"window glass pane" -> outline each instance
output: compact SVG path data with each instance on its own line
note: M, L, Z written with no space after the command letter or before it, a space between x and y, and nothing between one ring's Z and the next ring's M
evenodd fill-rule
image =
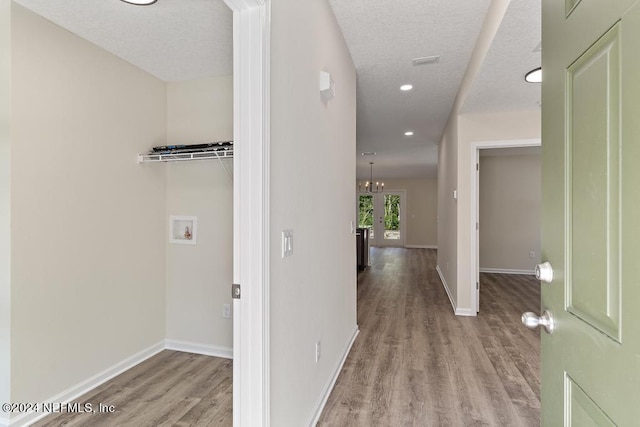
M375 238L374 237L373 229L374 201L373 195L359 195L359 203L358 226L360 228L370 228L369 237L371 239Z
M384 196L385 203L384 212L384 223L385 227L384 232L384 238L390 240L398 240L401 238L400 231L400 196L398 195L388 194Z

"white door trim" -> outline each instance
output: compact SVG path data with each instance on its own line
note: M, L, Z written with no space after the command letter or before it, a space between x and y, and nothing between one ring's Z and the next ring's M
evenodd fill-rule
M269 59L270 9L269 2L264 0L224 0L233 12L234 92L234 217L233 282L241 285L241 299L234 299L233 350L234 355L233 372L233 427L269 426L269 321L269 144L270 124L269 117L270 93Z
M479 150L483 149L498 148L507 148L526 147L541 146L541 138L535 139L502 140L496 141L477 141L471 143L470 164L470 178L471 182L470 189L470 229L470 271L469 282L472 296L471 307L475 307L475 313L479 312L479 289L476 284L479 282L479 246L478 231L476 225L479 221L479 182L477 168L476 164L479 164Z

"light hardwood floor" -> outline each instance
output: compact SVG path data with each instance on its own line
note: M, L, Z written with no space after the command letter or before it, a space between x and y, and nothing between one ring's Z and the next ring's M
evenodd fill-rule
M115 413L75 413L52 414L33 425L42 427L65 426L130 426L134 427L161 426L232 426L232 360L166 350L129 370L83 396L76 401L83 404L89 402L95 410L101 404L115 406Z
M372 248L373 265L358 275L358 321L360 332L322 415L318 426L539 426L539 332L525 329L519 321L522 311L539 311L539 283L527 276L481 275L481 311L477 318L456 317L435 270L436 251L426 249ZM232 422L232 362L228 360L171 351L164 351L83 396L78 402L91 402L95 409L99 403L115 405L115 414L54 414L38 422L37 426L230 426Z
M360 332L321 417L318 426L539 426L540 391L539 370L539 332L526 329L519 323L522 311L538 311L540 306L539 283L527 276L481 275L481 309L478 318L453 316L451 305L436 272L436 251L426 249L372 248L372 267L358 274L358 321Z

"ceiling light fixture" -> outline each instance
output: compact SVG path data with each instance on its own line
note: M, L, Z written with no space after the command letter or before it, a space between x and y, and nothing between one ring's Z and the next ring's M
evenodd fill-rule
M369 162L370 166L370 181L366 181L364 184L364 190L363 188L363 184L361 181L359 184L359 192L363 193L378 193L384 191L384 183L378 182L375 183L375 190L373 187L373 180L372 176L373 176L372 170L374 162Z
M537 68L525 74L525 81L529 83L541 83L542 79L542 72L541 68Z
M126 3L135 5L144 6L150 5L156 2L158 0L121 0L121 1Z
M406 136L413 136L414 134L414 132L412 131L407 131L403 134Z
M413 85L409 84L405 84L401 86L400 85L400 90L403 91L409 91L413 89Z

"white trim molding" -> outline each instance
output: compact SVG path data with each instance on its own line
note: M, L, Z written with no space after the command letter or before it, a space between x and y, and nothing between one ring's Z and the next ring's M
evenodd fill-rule
M123 360L95 375L44 401L46 402L69 403L81 396L128 370L161 352L165 349L165 342L161 341ZM49 415L49 412L27 412L9 420L0 420L0 423L6 423L4 426L22 426L29 425Z
M356 325L351 338L346 347L342 357L337 366L332 377L327 384L316 406L316 409L311 420L307 425L312 426L316 425L320 417L328 399L332 391L354 343L359 332L358 326Z
M469 231L470 235L469 254L470 265L468 278L466 278L469 284L471 299L471 305L478 313L480 301L479 289L476 285L479 279L479 239L478 237L479 229L476 225L479 221L479 183L477 166L479 163L479 149L502 148L531 147L541 146L541 138L534 139L501 140L495 141L475 141L470 144L470 187L469 196L470 200L469 207L470 211L469 218Z
M531 275L535 276L535 271L533 270L508 269L493 268L480 268L479 271L481 273L499 274L520 275Z
M229 347L223 347L176 340L167 340L165 342L165 349L170 350L204 355L229 359L233 359L233 349Z
M436 245L406 245L403 247L410 249L438 249L438 246Z
M463 309L457 308L456 303L454 299L451 294L449 287L443 275L439 266L437 264L436 270L446 292L452 306L455 316L474 316L477 314L470 309Z
M120 362L52 397L44 400L47 402L69 403L137 365L156 355L164 350L172 350L177 351L231 359L233 358L233 349L229 348L172 340L164 340L125 359ZM43 418L50 414L47 412L28 412L11 419L4 418L0 418L0 427L8 427L29 425Z
M270 77L269 73L270 65L270 2L266 0L224 0L233 12L234 90L234 164L233 283L241 285L241 298L233 300L234 321L233 326L233 427L268 427L270 422L269 335L269 193Z

